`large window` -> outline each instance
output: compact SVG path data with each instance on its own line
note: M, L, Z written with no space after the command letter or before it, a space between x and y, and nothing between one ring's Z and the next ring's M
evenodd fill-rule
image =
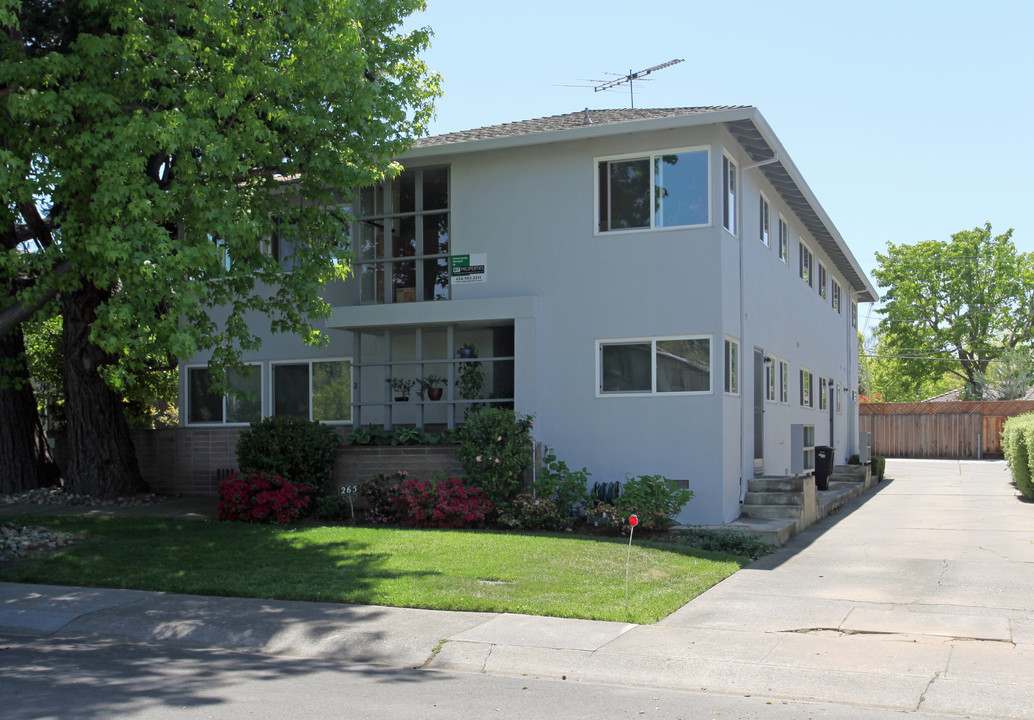
M726 393L739 394L738 369L739 342L730 338L726 338L724 344L724 390Z
M444 300L450 299L448 256L450 251L449 185L449 167L407 169L394 180L359 190L358 236L353 245L357 275L360 280L360 303L367 304Z
M611 394L699 393L711 391L711 338L706 336L680 337L599 341L598 346L599 394Z
M778 239L779 243L779 257L784 263L788 264L789 252L789 229L786 220L780 216L778 220L779 235Z
M207 367L187 368L187 419L189 424L211 423L244 424L261 420L261 372L259 366L249 366L250 372L241 373L231 370L227 372L227 385L234 392L227 395L218 394L213 390L210 372Z
M293 416L315 421L332 422L351 422L352 397L351 360L330 360L326 361L305 361L272 365L272 380L273 392L272 405L273 415Z
M727 156L723 156L723 226L732 234L736 235L736 207L737 185L737 170L735 162Z
M709 186L708 177L709 151L705 149L688 149L669 153L632 158L605 159L598 162L598 199L599 207L598 232L669 227L703 226L709 224Z

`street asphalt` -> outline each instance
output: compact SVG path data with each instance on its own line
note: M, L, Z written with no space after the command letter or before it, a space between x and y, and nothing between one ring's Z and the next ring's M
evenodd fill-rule
M0 635L15 639L104 639L164 644L184 648L217 648L399 668L418 668L607 685L631 686L824 703L937 716L1031 719L1034 707L1029 678L1034 662L1034 505L1020 498L1002 461L889 460L886 481L793 539L788 545L730 577L654 626L527 616L176 595L151 592L0 583ZM163 510L188 515L198 511L188 502Z

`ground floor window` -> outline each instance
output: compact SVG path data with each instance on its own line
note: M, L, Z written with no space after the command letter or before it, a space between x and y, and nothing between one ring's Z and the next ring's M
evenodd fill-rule
M352 392L351 361L346 359L280 363L272 365L272 414L278 416L293 416L315 421L347 423L351 421Z
M828 402L830 381L826 378L822 377L819 382L819 409L824 411L828 409Z
M800 368L800 403L802 407L814 408L814 373L806 368Z
M187 418L189 424L207 424L212 423L235 424L247 424L261 419L261 397L262 375L260 366L250 365L242 372L231 370L227 372L227 384L232 392L225 395L214 391L211 371L206 367L197 367L187 368Z
M707 336L683 336L676 337L603 340L598 342L598 391L600 395L622 394L698 393L711 391L711 338Z
M732 394L739 394L738 373L738 363L739 345L738 341L726 337L724 345L725 370L724 385L724 392Z
M765 358L764 364L766 395L766 400L775 402L777 398L777 383L776 378L777 372L775 356L768 354Z
M779 385L779 393L780 403L789 404L789 363L785 360L780 360Z

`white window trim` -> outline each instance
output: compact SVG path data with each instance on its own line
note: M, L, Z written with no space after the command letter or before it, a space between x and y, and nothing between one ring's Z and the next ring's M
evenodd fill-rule
M763 363L765 370L765 394L767 402L778 402L779 386L779 364L776 356L770 353L766 353L765 358L768 362Z
M740 343L738 339L731 336L725 336L723 346L723 390L726 395L740 396L740 374L739 370L740 362ZM726 347L731 347L732 351L727 358L726 354Z
M831 380L826 377L819 377L819 389L818 393L819 405L818 409L821 411L828 412L829 408L829 401ZM824 387L825 392L822 391Z
M801 238L799 241L799 276L804 283L810 287L814 287L815 261L815 256L808 244ZM807 253L808 264L805 263L805 253ZM807 276L805 276L805 270L807 270Z
M722 202L723 212L722 225L725 230L735 237L738 237L737 228L738 197L740 193L738 162L727 152L723 152L722 177L722 189L723 195ZM726 160L731 171L732 182L730 184L731 188L728 218L725 217L724 209L727 199L725 189L727 177L726 168Z
M275 407L274 384L274 369L279 366L307 364L309 369L308 374L308 383L309 415L308 420L312 422L313 408L312 381L313 377L312 367L314 363L339 362L349 362L350 384L354 385L354 360L352 356L344 356L340 357L287 359L270 361L265 388L268 393L268 405L264 404L264 410L263 417L273 416ZM338 426L353 425L352 415L354 411L350 408L350 420L318 421L323 424Z
M218 427L247 427L251 422L226 422L226 394L222 395L222 421L214 422L194 422L190 420L191 413L190 370L208 369L208 363L185 365L184 394L185 400L183 404L184 416L184 427L203 427L207 428ZM247 367L258 367L261 393L265 391L266 385L266 370L263 363L257 361L241 363ZM260 398L260 417L265 417L266 398L263 394Z
M779 358L779 375L777 379L778 387L779 403L785 405L789 405L790 399L790 380L789 369L790 365L788 360L784 358Z
M594 210L593 219L594 237L605 237L623 234L649 232L658 232L711 227L713 223L712 216L712 201L713 195L711 165L711 146L703 145L615 155L598 156L593 158L594 196ZM650 213L650 226L639 228L625 228L601 231L599 227L600 208L599 165L602 162L639 159L649 160L650 178L649 182L650 194L650 207L655 207L654 159L660 156L701 151L707 152L707 198L708 218L706 223L675 226L655 226L655 212Z
M818 293L821 298L825 300L827 296L827 287L829 284L829 274L825 264L818 260L817 265L817 271Z
M801 365L799 369L799 392L800 406L804 408L815 409L815 393L816 389L815 376L815 372ZM805 396L804 389L806 385L809 387L807 402L805 402ZM805 373L810 377L810 383L805 383Z
M842 314L842 296L843 292L841 286L836 279L831 278L831 306L838 314Z
M709 334L692 334L690 335L633 337L627 338L604 338L595 340L595 385L597 398L653 397L713 395L715 386L715 344L713 336ZM656 362L656 345L658 341L696 340L707 339L709 343L709 389L705 391L692 391L660 392L656 390L657 383ZM631 391L627 392L602 392L602 346L610 344L641 344L651 342L651 380L652 390L648 392Z
M835 396L836 412L838 415L842 414L842 400L841 400L843 389L842 383L838 381L836 384L836 394Z
M854 301L851 301L851 327L857 330L858 324L858 303Z
M778 216L778 232L777 242L779 243L778 252L779 258L785 265L789 266L789 251L791 236L789 223L781 213Z
M766 247L771 249L771 205L764 192L760 193L759 214L759 241Z

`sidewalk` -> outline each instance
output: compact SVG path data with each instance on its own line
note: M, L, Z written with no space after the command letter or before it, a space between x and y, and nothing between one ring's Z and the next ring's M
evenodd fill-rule
M904 711L993 718L1030 718L1029 672L1034 656L1034 507L1018 499L1003 462L889 460L885 484L800 534L785 547L725 580L658 624L649 626L524 616L170 595L148 592L0 584L0 635L70 637L89 635L199 647L221 647L294 656L335 658L339 661L560 679L827 702Z

